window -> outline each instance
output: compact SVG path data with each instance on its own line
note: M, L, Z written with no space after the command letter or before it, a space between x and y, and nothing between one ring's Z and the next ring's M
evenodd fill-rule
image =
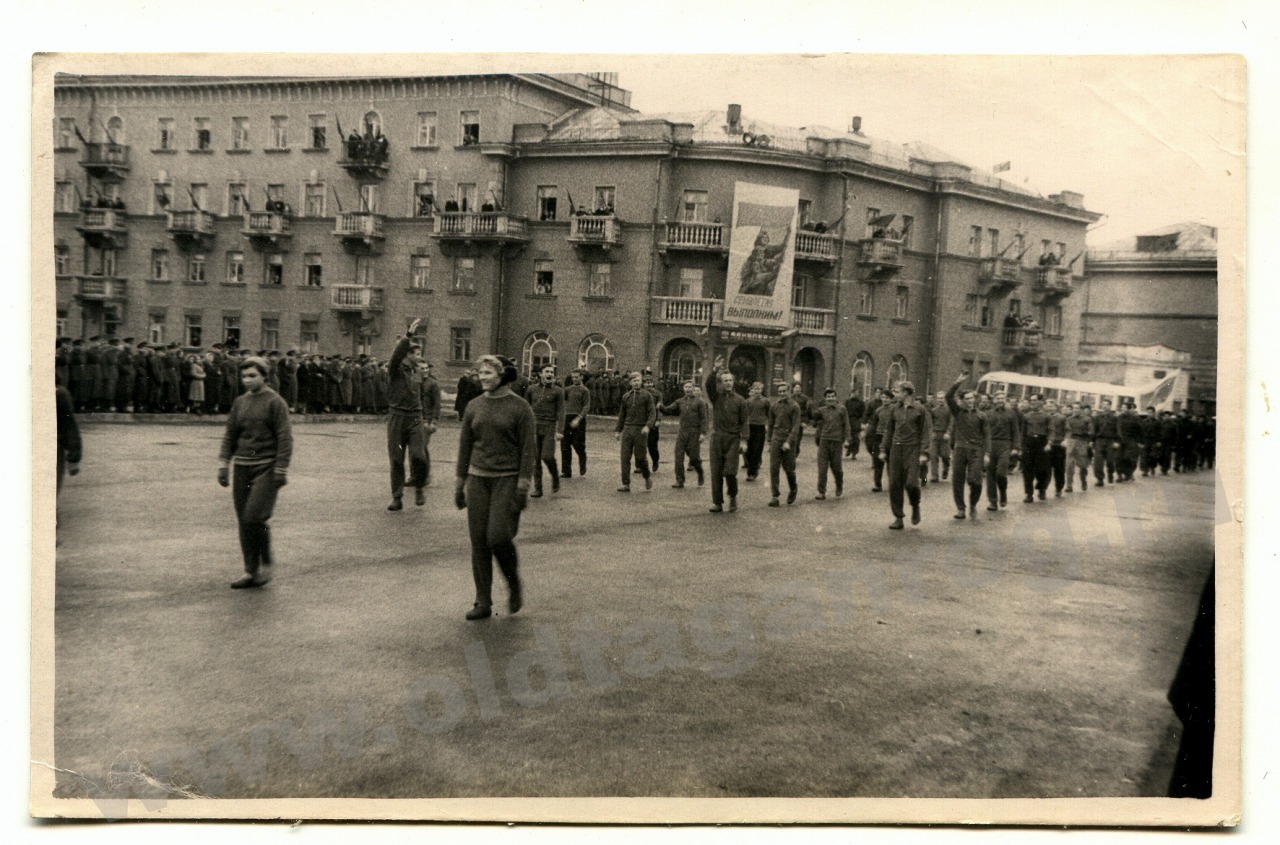
M864 239L872 237L876 228L874 221L881 216L881 212L879 208L866 207Z
M195 150L208 151L212 149L212 136L210 119L206 117L198 117L193 120Z
M148 342L153 345L162 344L165 340L165 315L162 313L154 313L150 316L148 328Z
M606 298L611 296L611 264L606 262L594 263L589 266L588 287L588 297Z
M322 287L323 272L321 253L306 253L304 256L304 281L306 286L311 287Z
M606 212L612 215L615 211L616 199L616 187L612 186L595 186L595 200L594 209L598 212Z
M810 221L812 212L812 201L808 199L800 199L798 202L798 212L799 222L802 226Z
M309 149L322 150L327 149L327 116L324 114L313 114L309 116Z
M554 289L554 262L549 260L535 260L534 265L534 295L553 295Z
M264 284L268 285L277 286L283 285L284 275L283 255L273 254L268 257L265 264L265 271Z
M851 387L853 392L859 394L865 401L870 401L874 374L874 366L872 357L868 352L863 351L858 353L851 371Z
M375 283L376 279L376 265L373 257L367 256L356 256L355 263L355 284L365 286L369 286Z
M452 282L452 290L459 292L475 292L475 258L461 257L455 259L454 268L454 274Z
M451 360L457 362L468 362L472 359L471 350L472 333L470 327L450 327L450 348Z
M895 355L892 360L887 372L886 387L891 388L903 381L908 380L909 373L906 359L900 355Z
M421 218L425 218L433 216L435 208L435 187L433 181L419 181L414 183L413 216Z
M175 149L176 145L175 122L173 118L158 118L158 124L157 149L166 151Z
M1046 376L1054 378L1058 377L1060 370L1059 365L1049 364L1046 368Z
M792 308L801 308L806 307L806 303L812 280L809 276L802 274L796 273L793 277L792 297L791 304Z
M684 298L703 298L703 270L699 268L686 268L680 268L678 296Z
M543 185L537 187L537 204L538 220L551 221L556 220L557 214L558 188L554 185Z
M117 262L118 256L116 250L112 249L101 249L99 256L99 275L115 278L117 274Z
M70 254L68 248L62 245L55 247L55 275L61 276L65 275L69 275L70 265Z
M667 364L667 374L682 382L693 378L700 364L700 350L691 343L682 344L671 351Z
M360 186L360 190L361 210L371 213L377 213L379 209L378 202L378 194L377 190L378 186L374 184L365 184Z
M288 136L288 116L271 116L271 136L270 140L272 148L281 150L288 149L289 145Z
M227 253L227 267L226 282L230 284L244 284L244 253L239 251L232 251Z
M381 117L379 113L375 111L369 111L364 116L363 120L366 131L370 136L377 137L383 134Z
M162 213L170 209L173 203L173 184L162 178L153 182L152 203L151 214L157 214Z
M589 372L600 372L615 369L616 364L613 346L603 335L596 333L586 337L579 346L578 357L578 367Z
M1041 255L1042 257L1048 255L1051 251L1051 241L1047 239L1042 239L1042 248Z
M901 235L903 247L905 249L911 249L914 226L914 217L907 215L902 215L903 227Z
M417 290L430 290L431 257L424 255L413 255L411 259L411 270L410 287Z
M1014 257L1020 261L1025 251L1025 237L1023 233L1020 232L1015 235L1014 244Z
M190 196L194 207L202 211L208 210L210 207L208 200L208 185L205 183L196 183L194 182L189 185Z
M465 146L477 144L480 142L480 111L462 111L460 115L461 131L461 144Z
M1063 328L1063 313L1061 305L1047 305L1042 307L1041 323L1044 333L1052 336L1061 335Z
M547 366L555 367L556 359L556 351L554 343L549 334L544 331L533 332L527 339L523 348L523 371L526 376L531 376Z
M55 320L56 333L56 337L60 338L67 337L69 321L66 311L60 309L57 313Z
M1167 375L1167 370L1154 370L1153 373L1153 378L1160 379L1164 379Z
M1064 242L1057 242L1057 253L1060 263L1065 263L1066 259L1067 244Z
M60 118L57 124L57 133L56 144L58 148L63 149L74 148L76 140L76 126L74 118Z
M1032 371L1032 375L1039 376L1044 376L1044 369L1043 365L1039 364L1033 364L1031 369Z
M709 196L706 191L684 190L682 205L683 221L688 222L706 222L708 215L708 206Z
M310 320L304 319L300 321L300 342L301 350L309 354L314 354L318 352L319 344L319 322L315 320Z
M184 322L184 331L185 345L193 347L198 347L202 346L202 336L201 315L185 315Z
M150 278L157 280L169 280L170 276L169 271L169 254L167 250L159 249L153 249L151 252L150 271Z
M59 180L55 182L55 212L74 212L76 209L75 193L76 189L74 183L69 180Z
M999 255L999 230L995 229L987 229L988 238L987 257L995 257Z
M867 283L862 283L859 287L859 315L870 316L874 314L874 286Z
M456 190L456 198L459 208L462 212L474 211L478 208L476 199L477 197L477 187L475 183L458 183Z
M987 327L991 326L991 312L989 300L985 295L969 294L966 299L965 324L973 326Z
M981 226L971 226L968 247L970 257L980 257L982 253L982 240L983 230Z
M261 348L269 350L278 349L279 345L279 318L261 318Z
M895 301L895 319L907 319L909 307L909 288L906 286L899 286L896 288Z
M267 200L273 203L283 203L285 194L285 186L281 183L269 183L266 187Z
M228 315L223 317L223 336L226 343L239 349L241 340L240 317L237 315Z
M248 150L250 146L249 118L245 117L232 117L232 148L236 150Z
M306 217L324 217L326 213L327 187L324 183L307 183L304 188L304 213Z
M436 112L418 112L418 123L416 145L420 147L436 147L437 116Z
M1015 316L1021 316L1021 299L1009 299L1009 313Z
M242 182L233 182L228 184L227 199L226 207L228 216L242 216L247 213L246 198L246 185Z
M206 257L201 254L195 254L190 257L188 264L188 272L187 281L194 283L202 283L206 281Z

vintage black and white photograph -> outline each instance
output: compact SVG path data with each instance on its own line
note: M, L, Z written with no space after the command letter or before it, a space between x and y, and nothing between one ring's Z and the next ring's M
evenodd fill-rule
M41 55L34 67L33 402L48 411L35 518L32 813L85 818L332 818L632 822L949 822L1230 825L1240 812L1240 527L1230 504L1242 495L1245 61L1230 55L423 55Z

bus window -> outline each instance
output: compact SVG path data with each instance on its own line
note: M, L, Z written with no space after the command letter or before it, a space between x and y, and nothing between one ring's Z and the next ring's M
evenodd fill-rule
M1072 390L1067 390L1062 393L1062 400L1064 405L1071 405L1078 401L1078 391Z
M1025 385L1021 384L1014 384L1012 383L1008 385L1007 395L1007 399L1013 402L1020 401L1023 397L1025 389Z
M1085 405L1092 407L1098 407L1098 399L1095 394L1087 392L1080 392L1078 401Z
M1043 398L1047 401L1057 402L1060 395L1060 390L1057 388L1048 388L1043 391Z
M1120 395L1118 398L1118 402L1115 407L1118 409L1126 406L1130 404L1136 404L1136 399L1132 396Z

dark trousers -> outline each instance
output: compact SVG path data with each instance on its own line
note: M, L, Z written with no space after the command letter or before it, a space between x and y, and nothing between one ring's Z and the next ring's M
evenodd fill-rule
M554 422L536 421L536 449L539 461L537 473L534 477L534 486L536 491L541 492L543 488L542 466L546 466L552 476L554 484L558 484L558 476L559 472L556 457L556 427Z
M518 558L514 540L519 528L520 511L516 505L515 496L518 480L516 476L486 477L468 475L464 487L466 502L469 534L471 543L473 576L476 590L475 604L487 607L492 605L492 563L495 558L509 585L518 582Z
M409 486L420 487L425 486L429 473L429 466L427 460L425 427L420 416L413 414L404 414L393 412L388 416L387 429L387 443L390 466L391 491L394 498L400 498L406 485L404 459L408 455L410 467Z
M944 435L935 435L932 439L932 448L930 454L930 480L935 482L939 481L939 463L942 467L942 477L945 478L949 473L952 460L950 444L950 439Z
M566 421L561 442L561 470L564 477L572 477L572 458L575 451L578 457L579 474L585 474L587 458L585 440L587 421L584 415L575 428L572 423L576 417L569 417Z
M786 450L782 448L786 441L777 440L770 443L770 471L771 493L774 498L778 498L780 494L780 471L785 472L788 484L789 492L793 493L797 492L796 464L794 448Z
M641 427L633 426L626 426L620 434L620 447L621 477L623 485L629 485L631 477L631 466L633 459L642 477L647 479L651 476L646 451L647 439L641 432Z
M647 448L652 468L656 470L659 463L659 443L660 429L656 424L650 427L647 442Z
M983 465L983 453L981 448L956 446L952 455L951 470L951 481L953 497L958 511L965 511L965 485L969 487L968 504L970 508L975 507L981 496L984 472Z
M873 486L876 488L882 488L882 482L885 463L880 456L879 448L881 438L877 435L868 434L866 438L866 445L872 460L873 478Z
M695 471L701 485L703 477L703 466L700 454L700 445L699 432L694 429L680 429L677 434L675 449L673 459L677 484L683 484L685 480L685 462L687 457L689 468Z
M1116 469L1116 461L1119 449L1115 442L1111 440L1095 439L1093 446L1094 451L1093 464L1093 470L1096 481L1100 483L1105 480L1109 482L1113 481Z
M763 460L763 452L766 440L766 426L762 424L750 424L748 428L748 434L746 450L744 461L747 475L753 478L758 476Z
M723 504L725 487L727 487L729 498L736 498L738 490L737 476L740 450L740 437L733 435L712 434L710 449L710 468L712 479L712 502L717 505Z
M1066 479L1066 447L1061 443L1051 444L1048 456L1048 462L1053 481L1055 492L1061 492L1064 487Z
M837 492L843 490L842 440L821 440L818 445L817 465L818 469L818 492L825 495L827 486L827 476L829 468L834 478Z
M845 453L847 457L854 458L858 455L860 447L859 427L856 420L851 420L852 423L853 433L849 443L846 448Z
M1050 474L1049 459L1046 451L1047 437L1040 435L1027 435L1024 440L1021 458L1024 487L1024 493L1029 496L1036 492L1043 493L1048 489Z
M270 548L270 532L267 524L272 515L278 491L275 481L273 463L257 465L235 465L233 469L232 486L233 501L239 527L239 535L246 573L258 573L260 566L269 566L273 563Z
M917 507L920 503L920 443L911 444L893 444L889 451L887 465L890 503L893 515L898 518L904 518L904 493L912 506Z
M1160 451L1160 446L1158 442L1144 443L1141 452L1140 463L1140 467L1144 475L1153 475L1158 467Z
M1006 500L1007 496L1007 481L1011 456L1011 443L1007 441L993 441L990 459L987 469L987 496L989 504L995 505Z
M1117 472L1121 478L1132 479L1140 461L1143 445L1137 440L1126 440L1121 443L1118 453L1116 464Z

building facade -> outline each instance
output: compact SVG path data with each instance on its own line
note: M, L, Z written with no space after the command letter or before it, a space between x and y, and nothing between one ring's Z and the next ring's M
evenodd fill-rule
M611 75L496 75L383 79L288 79L76 78L55 85L55 257L59 335L118 335L202 347L224 339L251 348L378 354L415 316L424 318L427 354L447 377L491 349L517 357L527 367L641 368L686 378L721 353L742 381L800 381L811 395L830 385L869 391L909 377L919 388L944 386L961 367L1076 375L1085 228L1099 218L1071 191L1044 198L962 165L939 151L884 142L863 134L857 117L848 131L780 127L748 120L739 107L682 115L641 115Z
M1165 358L1150 362L1152 372L1166 369L1167 360L1175 352L1186 372L1186 399L1193 411L1212 413L1216 407L1217 326L1217 255L1216 228L1196 223L1181 223L1138 236L1134 239L1087 251L1087 277L1081 294L1083 327L1079 357L1088 378L1115 380L1103 377L1120 371L1133 372L1126 366L1134 355L1124 351L1126 347L1166 347Z

